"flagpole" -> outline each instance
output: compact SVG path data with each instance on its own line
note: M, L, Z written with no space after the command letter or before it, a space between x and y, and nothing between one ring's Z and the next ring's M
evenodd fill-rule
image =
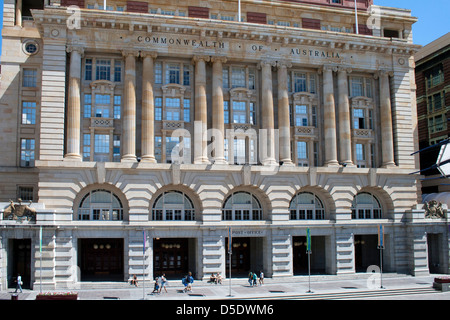
M229 297L231 297L231 274L232 256L232 231L231 227L229 227L228 234L228 245L229 263Z
M40 231L39 235L40 235L39 239L40 239L39 245L40 259L40 293L42 293L42 226L40 226Z
M147 231L143 230L143 300L145 300L145 259L146 241L146 232Z
M356 34L359 34L358 17L357 10L357 4L356 0L354 0L355 6L355 18Z

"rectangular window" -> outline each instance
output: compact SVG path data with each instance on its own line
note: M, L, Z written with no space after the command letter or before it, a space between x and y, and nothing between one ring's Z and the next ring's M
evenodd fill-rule
M117 82L121 82L122 74L122 62L120 60L116 60L115 62L114 75L114 81Z
M249 104L250 108L250 119L249 123L253 125L256 125L256 111L255 104L254 102L250 102Z
M233 107L232 105L233 111L233 123L236 123L243 124L247 123L246 104L246 102L244 101L233 101Z
M178 98L166 98L166 104L165 106L166 116L165 120L178 121L180 121L180 99Z
M232 70L232 79L231 77L232 84L232 88L242 87L246 87L246 80L245 82L246 77L245 72L245 68L239 67L233 67Z
M32 201L34 200L33 193L33 187L31 187L19 186L18 189L17 196L23 201Z
M363 79L360 77L352 77L351 80L351 96L355 97L356 96L364 96Z
M84 100L83 117L86 118L90 118L92 113L92 95L90 94L85 94L84 96Z
M370 78L366 78L365 81L365 87L366 97L371 98L373 98L372 87L372 80Z
M98 117L109 118L110 116L110 106L111 100L110 102L111 97L110 95L106 95L96 94L95 97L95 116Z
M309 166L308 159L308 149L307 142L303 141L297 141L297 160L298 166L304 167L308 167Z
M184 99L183 102L183 107L184 121L186 122L190 122L190 99Z
M162 119L162 98L160 97L155 97L154 108L155 106L155 121L161 121Z
M356 157L357 163L356 163L358 168L366 168L366 154L365 145L361 144L356 144L355 148L356 152Z
M190 86L190 69L189 65L184 65L183 72L183 85L186 86Z
M93 67L92 65L93 63L92 59L86 59L85 62L85 80L87 81L91 81L92 79L92 73Z
M96 62L96 80L106 80L110 81L111 71L111 60L101 59L97 59Z
M309 78L309 91L311 94L315 94L317 93L316 86L316 79L315 75L310 75Z
M121 152L120 143L121 145L120 139L120 135L114 135L113 138L113 162L120 162L121 160Z
M160 62L155 62L154 66L154 70L155 84L162 84L162 63Z
M365 129L365 123L364 110L362 109L355 109L357 108L353 109L353 121L354 129Z
M249 69L249 89L251 90L255 90L256 77L255 76L255 70L253 69Z
M90 161L91 149L91 135L89 134L84 134L83 137L83 161Z
M21 166L24 167L32 167L34 166L35 156L35 140L33 139L21 139Z
M23 84L22 82L23 87L36 87L37 85L37 70L35 69L23 69Z
M166 153L165 151L166 157L166 163L172 163L172 152L174 149L179 143L179 137L166 137Z
M222 81L223 79L223 88L228 89L229 87L229 69L227 68L223 68Z
M245 139L234 139L234 164L245 164L246 162L246 146Z
M161 136L155 136L155 158L158 163L161 163L162 159L162 140Z
M229 123L229 101L223 101L224 109L224 123L227 124Z
M22 104L22 124L36 124L36 102L29 102L23 101Z
M94 141L94 161L102 162L106 162L109 161L109 153L110 141L110 137L109 135L101 134L95 134Z
M166 74L165 83L168 84L180 84L180 65L178 64L167 64L166 67Z
M114 97L114 108L113 113L114 119L121 119L121 96L117 96L119 95L115 96Z
M294 73L294 92L306 92L307 90L306 78L306 74L302 73L296 73L298 72Z
M295 126L308 126L308 117L307 106L305 105L296 105L295 108Z

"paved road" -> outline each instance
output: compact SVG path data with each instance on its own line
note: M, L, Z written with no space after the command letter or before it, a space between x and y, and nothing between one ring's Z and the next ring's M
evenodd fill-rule
M183 286L179 280L168 281L167 292L152 295L153 283L146 281L144 289L141 283L136 287L123 283L98 283L82 284L82 288L73 288L69 290L78 292L79 300L143 300L163 301L172 300L226 300L230 299L249 300L260 300L264 299L279 300L370 300L374 299L393 300L450 300L450 293L434 290L432 286L435 275L420 277L392 274L384 275L381 289L379 278L364 274L348 276L311 276L310 283L307 276L301 276L284 279L265 279L265 284L261 286L251 287L245 279L231 279L231 297L229 283L226 279L222 285L209 284L204 281L194 281L192 292L188 293L183 292ZM39 286L34 290L26 290L18 294L18 300L34 300L39 291ZM0 300L11 300L14 289L0 292Z

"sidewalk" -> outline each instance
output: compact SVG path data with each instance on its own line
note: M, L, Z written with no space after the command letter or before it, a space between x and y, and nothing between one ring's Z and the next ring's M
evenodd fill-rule
M118 283L116 288L111 288L114 284L109 283L107 288L102 288L102 283L97 283L97 289L88 289L70 290L78 292L78 300L144 300L192 300L208 300L247 299L251 300L258 299L288 299L303 300L326 299L394 299L403 300L407 299L422 300L450 300L450 293L437 291L432 289L433 279L438 275L433 275L421 277L415 277L406 275L392 274L383 275L381 289L379 280L368 274L352 274L354 275L340 276L333 275L325 276L311 276L310 287L308 276L296 276L288 278L278 279L266 278L263 286L250 287L246 279L240 278L231 280L231 297L229 281L225 279L222 285L209 284L205 281L194 281L192 293L183 293L184 287L180 280L169 280L167 290L159 294L152 294L153 288L153 281L146 281L144 289L140 281L139 287ZM34 290L25 290L18 296L18 300L34 300L39 291L39 287ZM16 289L10 289L0 292L0 300L9 300Z

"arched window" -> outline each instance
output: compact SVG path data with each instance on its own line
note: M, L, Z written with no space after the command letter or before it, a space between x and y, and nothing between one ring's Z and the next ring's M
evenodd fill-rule
M352 219L382 219L382 209L380 203L377 198L373 195L369 193L364 192L356 195L353 201L352 206Z
M155 201L152 211L152 220L157 221L191 221L195 220L195 209L193 203L187 195L179 191L168 191L161 194Z
M317 196L312 193L307 192L303 192L296 195L292 200L290 206L290 220L323 220L325 215L324 207L321 201Z
M262 209L260 204L257 198L251 194L247 192L235 192L226 199L222 211L222 220L262 220Z
M85 195L81 201L78 210L78 220L97 220L106 221L123 220L123 207L121 202L119 198L114 194L111 191L100 189L94 190Z

